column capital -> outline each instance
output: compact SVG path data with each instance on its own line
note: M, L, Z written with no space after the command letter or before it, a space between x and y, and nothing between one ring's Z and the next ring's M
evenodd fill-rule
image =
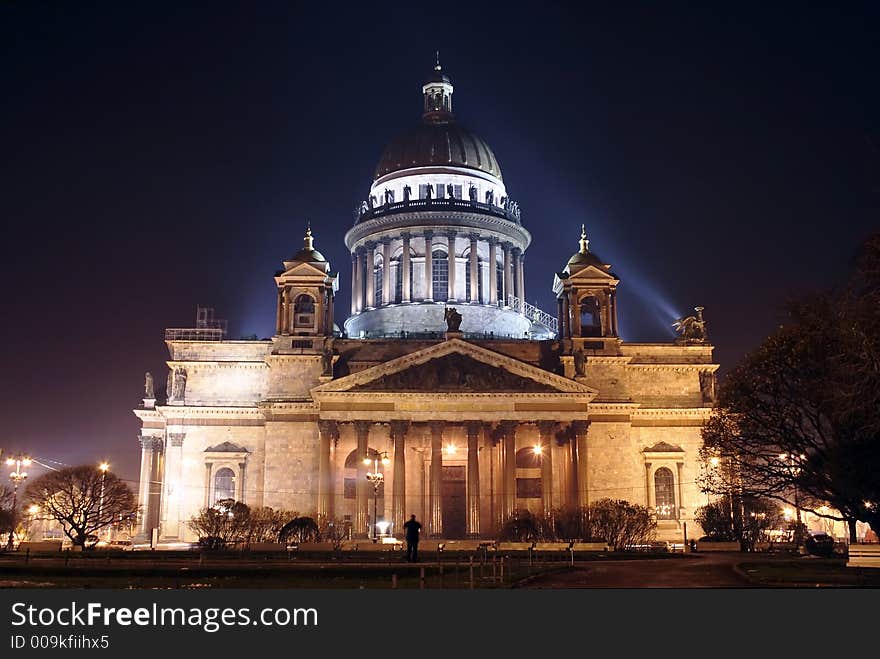
M390 245L392 241L392 238L388 237L383 237L376 241L384 246L387 245Z
M411 232L405 231L400 233L400 238L406 241L410 240L412 236Z
M138 438L140 442L142 449L149 450L162 450L162 439L152 436L143 435L139 435Z
M523 252L523 250L519 247L515 245L514 244L511 248L512 253L515 257L519 257Z
M364 248L369 251L375 249L377 242L373 241L366 241L364 244Z
M434 235L434 231L429 229L427 229L422 232L423 237L430 240Z
M571 422L571 428L573 432L577 435L583 435L587 432L589 425L589 421L585 420L576 420Z
M499 241L499 243L504 250L506 251L510 251L514 246L512 242L508 241Z
M449 229L444 231L444 235L445 235L449 238L454 239L458 236L459 232L455 229Z
M332 441L338 441L340 433L338 423L337 421L329 420L319 420L318 423L319 432L323 435L327 435Z
M469 438L478 438L482 431L484 426L483 422L479 421L467 421L465 425L468 437Z
M357 420L352 422L356 432L358 436L368 436L371 428L375 423L371 421L361 420Z
M554 434L556 431L558 426L558 422L554 421L539 421L535 422L540 434L543 436L548 436Z
M467 234L467 238L472 242L477 242L481 238L480 234L475 232L472 232Z
M354 252L357 256L361 256L365 253L366 249L365 249L364 245L359 245L354 248Z
M438 433L442 433L443 430L447 422L441 421L429 421L428 424L432 433L433 434Z
M407 433L411 425L411 422L407 420L393 420L389 422L389 433L392 439L400 437L404 437Z
M484 239L487 241L489 245L492 245L496 246L500 244L500 240L495 236L488 236L488 237Z
M186 436L186 433L168 433L167 436L170 446L175 447L182 447L184 440Z

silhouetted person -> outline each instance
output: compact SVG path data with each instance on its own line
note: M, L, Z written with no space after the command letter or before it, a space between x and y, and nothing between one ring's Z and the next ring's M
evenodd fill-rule
M410 520L403 524L405 532L405 538L407 546L407 561L412 562L417 562L418 558L417 554L420 532L422 525L416 520L416 516L412 513Z

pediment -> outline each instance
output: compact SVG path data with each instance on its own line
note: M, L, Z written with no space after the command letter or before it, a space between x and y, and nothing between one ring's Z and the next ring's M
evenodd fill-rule
M587 280L587 281L604 280L618 281L617 277L609 269L601 268L593 264L591 264L581 269L569 274L568 278L572 281Z
M313 395L325 392L423 393L462 394L486 393L491 394L577 394L593 398L597 391L580 383L459 339L452 339L322 385L312 390Z
M660 441L652 446L644 448L643 453L671 453L684 452L684 450L679 446L668 443L664 441Z
M286 269L276 275L276 278L301 277L313 277L322 279L327 276L326 270L308 262L294 261L296 262L285 262L284 265Z
M226 441L220 444L206 448L204 452L207 453L248 453L247 449L228 441Z

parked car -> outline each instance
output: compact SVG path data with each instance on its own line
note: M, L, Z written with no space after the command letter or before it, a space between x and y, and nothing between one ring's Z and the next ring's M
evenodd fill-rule
M813 555L825 557L829 557L833 555L835 546L835 539L826 533L822 532L816 532L808 535L805 540L805 546L808 552Z

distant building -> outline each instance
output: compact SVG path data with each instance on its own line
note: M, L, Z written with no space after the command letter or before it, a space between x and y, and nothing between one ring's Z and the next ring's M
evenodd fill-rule
M504 183L498 161L487 143L458 123L452 112L453 85L438 65L422 88L425 109L420 123L391 142L381 157L369 192L344 240L351 253L351 307L341 329L335 324L340 278L318 250L309 229L302 248L277 272L277 317L274 337L263 341L231 341L216 326L167 333L170 357L167 401L148 397L134 413L140 418L142 533L148 537L155 528L163 541L194 539L185 522L201 509L225 497L350 523L353 536L367 535L374 511L399 534L404 520L414 512L432 537L493 537L502 521L520 508L542 513L612 497L645 505L656 514L661 539L680 539L686 522L690 538L701 534L692 517L705 498L698 490L700 431L714 403L715 365L699 311L675 343L625 343L617 335L617 275L591 248L583 230L578 248L558 272L546 270L559 304L549 315L525 303L524 255L533 239ZM383 485L375 502L364 459L388 456Z

